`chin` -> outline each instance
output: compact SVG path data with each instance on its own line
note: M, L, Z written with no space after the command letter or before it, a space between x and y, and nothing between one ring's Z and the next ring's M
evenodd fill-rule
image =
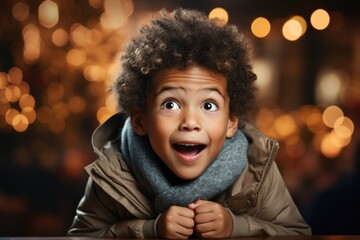
M178 177L184 180L191 180L195 179L201 175L203 173L201 172L198 173L196 172L192 173L188 173L186 174L180 173L175 173Z

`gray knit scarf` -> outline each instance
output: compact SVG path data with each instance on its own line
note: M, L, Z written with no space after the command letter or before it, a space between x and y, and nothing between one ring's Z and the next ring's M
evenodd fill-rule
M189 180L183 180L176 176L163 162L156 154L153 150L147 136L143 137L136 134L132 129L130 119L128 118L121 133L121 142L120 149L125 161L133 172L141 187L144 188L146 195L154 199L154 206L157 213L162 213L172 205L185 206L199 199L209 200L225 190L240 176L247 164L247 156L248 142L244 134L239 129L232 138L225 141L224 147L219 154L207 168L202 175L195 179Z

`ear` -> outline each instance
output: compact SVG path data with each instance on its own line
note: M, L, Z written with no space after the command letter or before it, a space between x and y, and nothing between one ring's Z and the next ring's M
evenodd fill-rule
M226 136L227 138L231 138L236 132L236 131L238 128L238 124L239 120L237 116L233 115L232 117L231 115L228 121L228 125L227 127Z
M137 135L144 136L147 134L147 131L145 123L145 117L143 113L141 112L135 112L137 113L132 113L131 116L130 116L133 129Z

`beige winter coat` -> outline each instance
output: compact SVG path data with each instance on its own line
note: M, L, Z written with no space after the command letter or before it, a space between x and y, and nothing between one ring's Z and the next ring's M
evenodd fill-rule
M73 223L69 230L68 234L73 236L155 238L155 220L157 216L154 210L152 202L142 192L138 183L119 153L118 140L119 134L126 118L124 114L117 114L95 130L92 139L93 148L99 158L85 168L90 176L86 188L85 193L78 206ZM248 123L242 123L239 127L246 135L249 141L248 164L241 176L229 189L225 189L217 198L212 200L218 202L231 211L234 224L232 236L281 235L288 235L311 234L311 230L300 214L289 193L274 161L279 147L277 142L263 135L256 129Z

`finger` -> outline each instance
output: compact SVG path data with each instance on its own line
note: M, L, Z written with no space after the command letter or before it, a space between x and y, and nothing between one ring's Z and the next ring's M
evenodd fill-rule
M189 209L194 210L198 205L195 203L190 203L188 206Z
M197 200L194 202L189 204L188 207L189 208L193 210L199 206L200 205L208 201L197 199L199 200Z
M186 238L190 237L193 233L194 232L193 228L182 228L180 227L176 232L175 236L178 236L182 238Z
M202 234L204 233L216 231L215 223L214 225L213 222L205 222L207 223L197 224L196 224L194 228L197 233L202 233Z
M190 218L171 216L172 217L167 217L161 221L157 227L158 231L158 232L162 238L182 238L191 236L193 233L194 224L194 220Z
M176 220L175 224L173 225L173 229L170 231L176 234L174 235L177 236L177 235L182 238L187 238L191 236L193 234L195 223L193 219L194 218L190 218L179 216Z
M203 206L199 206L195 209L194 210L195 217L197 215L207 214L211 214L214 213L214 209L212 209L212 208L208 206L202 205Z
M227 237L231 236L233 226L230 214L224 209L225 212L220 212L209 214L204 214L196 215L195 220L195 231L199 233L201 233L201 237L204 238L210 238L214 237L218 238Z
M193 210L188 208L182 208L180 209L179 209L177 214L182 217L189 218L194 218L195 214Z
M184 228L189 229L193 229L195 225L195 222L193 218L191 218L179 217L177 220L177 224Z
M217 203L212 202L208 201L201 204L194 210L196 216L197 215L208 214L212 214L216 216L216 215L221 214L223 214L224 210L225 210L224 207Z
M196 214L194 218L195 224L200 224L214 222L216 220L216 216L210 212L211 213L202 213Z

